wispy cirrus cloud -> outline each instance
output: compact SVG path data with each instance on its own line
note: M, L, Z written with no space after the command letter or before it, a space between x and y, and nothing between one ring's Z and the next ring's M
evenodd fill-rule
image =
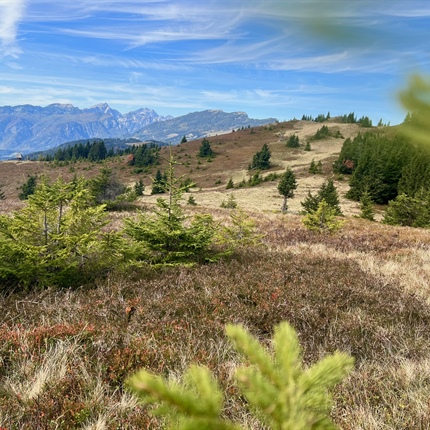
M201 3L185 1L179 5L172 2L156 2L144 5L112 6L104 5L104 10L96 13L117 13L97 23L93 22L87 24L83 22L78 26L71 26L59 28L54 31L78 38L105 39L124 43L129 49L157 43L163 44L171 42L178 43L185 41L232 40L244 37L244 32L241 28L240 23L246 20L240 7L223 3L216 5L211 2ZM113 20L116 25L111 25Z
M123 112L136 107L146 106L163 110L162 114L182 114L191 109L212 109L244 110L255 116L296 115L296 111L314 114L333 106L357 109L363 99L381 116L392 106L381 105L381 92L387 93L395 84L399 71L403 74L416 65L429 70L429 50L426 44L430 12L430 0L363 0L357 1L331 0L74 0L0 0L0 102L45 104L55 102L70 103L83 107L106 101Z
M25 8L25 0L0 0L0 56L4 57L9 56L14 58L18 57L21 51L17 44L17 37L18 25L23 16Z

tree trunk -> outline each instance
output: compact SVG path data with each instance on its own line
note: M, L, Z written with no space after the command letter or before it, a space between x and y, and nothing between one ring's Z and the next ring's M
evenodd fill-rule
M287 210L287 198L285 195L284 198L283 204L281 209L282 213L285 213Z

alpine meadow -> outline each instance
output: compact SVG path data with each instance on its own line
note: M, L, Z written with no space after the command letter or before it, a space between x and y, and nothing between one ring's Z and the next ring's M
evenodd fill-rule
M340 428L424 428L430 424L427 406L428 325L430 318L428 298L429 273L428 190L410 177L419 154L402 127L364 127L359 122L348 123L340 116L323 121L330 133L322 139L315 139L322 124L311 119L274 123L157 149L148 165L138 168L130 154L120 152L97 161L86 160L2 161L2 189L0 234L2 294L1 357L1 425L8 428L160 428L276 428L321 428L334 425ZM365 217L358 190L366 193L375 222ZM246 327L256 340L239 337L227 324ZM264 147L266 170L251 168ZM168 415L153 415L152 403L166 406ZM290 135L298 136L299 147L289 147ZM388 206L375 201L391 192ZM310 173L311 162L322 167ZM165 378L166 382L151 379L153 374ZM212 150L209 157L202 153L202 147ZM274 347L275 362L269 357ZM277 407L269 415L267 407Z
M204 2L171 0L53 3L48 11L43 1L0 2L0 74L0 100L17 100L14 106L0 106L0 430L130 430L134 429L231 430L379 430L430 429L430 73L425 58L430 8L423 2L342 2L338 0ZM127 115L103 102L81 110L76 104L92 103L105 95ZM162 112L140 107L142 98ZM400 69L408 82L398 89ZM382 98L390 91L398 106ZM275 119L275 111L291 119Z

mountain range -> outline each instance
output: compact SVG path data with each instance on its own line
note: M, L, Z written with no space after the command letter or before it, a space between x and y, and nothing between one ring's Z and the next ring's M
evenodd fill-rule
M154 140L175 144L179 143L183 136L190 140L223 132L242 127L263 125L277 121L274 117L260 120L250 119L245 112L226 113L220 110L208 110L197 112L174 118L170 116L161 116L151 109L143 108L124 114L112 108L105 102L86 109L80 109L70 104L51 104L45 107L29 105L11 106L0 107L0 159L15 152L27 153L46 150L68 142L81 139L102 138L136 138L143 141Z

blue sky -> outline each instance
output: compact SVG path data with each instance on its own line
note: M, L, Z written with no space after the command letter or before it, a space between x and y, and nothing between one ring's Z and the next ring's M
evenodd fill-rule
M414 0L174 0L146 0L124 1L96 0L0 0L0 105L31 104L45 106L52 103L70 103L82 109L103 102L124 113L143 107L152 108L160 114L177 116L205 109L221 109L228 112L244 111L254 118L276 117L281 120L329 112L333 115L355 112L358 116L368 115L376 122L381 118L394 124L402 121L405 115L396 98L396 92L407 85L407 76L414 72L430 73L430 2ZM327 32L327 23L336 25L332 33Z

